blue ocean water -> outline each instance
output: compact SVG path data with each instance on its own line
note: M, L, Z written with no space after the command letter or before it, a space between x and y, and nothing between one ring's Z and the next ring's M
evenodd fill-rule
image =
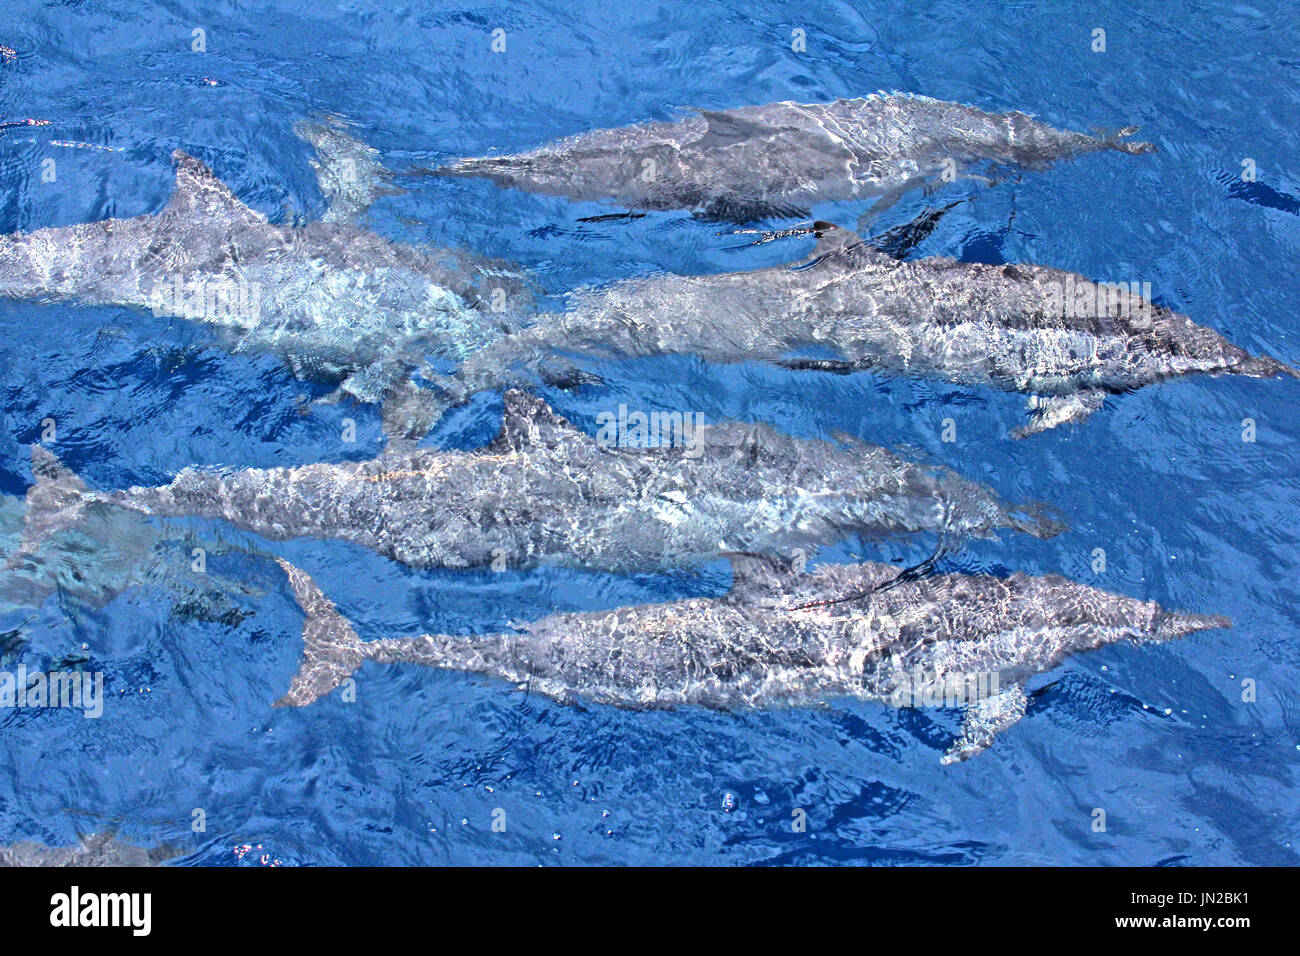
M357 702L271 710L296 667L302 616L276 567L246 549L276 552L309 570L365 638L485 630L559 610L604 608L728 588L726 565L669 575L413 572L341 542L268 543L210 522L106 530L85 540L86 565L105 575L141 568L122 593L89 603L59 591L0 618L5 667L79 658L105 673L109 699L98 721L67 711L11 711L0 718L0 844L28 838L56 846L112 825L134 842L180 844L191 864L1294 864L1300 819L1300 615L1296 601L1300 444L1296 381L1192 378L1113 399L1087 422L1014 443L1005 436L1023 417L1023 397L932 383L663 360L602 367L608 387L544 393L559 411L590 431L597 413L620 403L765 422L798 435L847 434L926 455L1017 500L1051 501L1073 528L1049 542L1007 535L944 558L945 571L1056 573L1175 608L1230 615L1236 626L1156 647L1117 646L1074 659L1035 683L1027 717L978 758L945 768L938 758L959 726L958 713L846 702L827 708L733 715L566 706L468 675L367 664ZM325 208L294 121L325 111L343 115L394 171L488 151L518 152L574 132L681 115L681 110L908 91L996 110L1020 109L1061 128L1140 126L1156 155L1096 154L987 188L963 182L944 198L970 195L917 250L971 261L1043 263L1095 277L1150 280L1157 299L1252 351L1300 361L1300 178L1294 168L1300 112L1299 13L1287 3L611 3L171 2L163 4L5 0L0 30L0 233L158 211L171 192L173 148L204 157L243 200L279 222L319 216ZM266 466L372 457L382 447L377 409L334 404L299 414L303 386L271 357L225 353L199 328L130 310L0 303L0 483L7 525L31 477L28 447L54 418L59 456L97 488L164 482L186 465ZM464 248L522 263L549 293L660 271L702 273L770 264L792 256L788 243L750 248L681 213L582 226L576 217L612 210L496 188L480 180L398 179L405 192L380 199L369 223L390 238ZM487 394L442 422L427 442L469 448L492 438L501 400ZM919 561L934 542L846 543L821 557ZM205 577L188 571L191 541L216 541ZM915 194L888 212L880 227L911 219L929 200ZM850 227L864 208L841 203L813 211ZM358 442L339 443L343 418L357 421ZM792 809L807 811L807 833L791 832ZM57 183L41 181L45 157L58 160ZM959 441L941 441L943 419L955 420ZM507 811L507 832L491 831L495 809ZM506 52L489 49L496 28L506 30ZM1106 52L1092 51L1093 30L1106 30ZM792 50L793 30L806 30L806 52Z

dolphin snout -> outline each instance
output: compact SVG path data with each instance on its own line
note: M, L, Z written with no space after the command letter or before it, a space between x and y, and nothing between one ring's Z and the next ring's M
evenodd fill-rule
M1227 616L1172 612L1164 612L1157 618L1151 639L1159 641L1173 640L1199 631L1213 629L1231 629L1232 621Z
M1287 375L1291 377L1300 378L1300 371L1269 356L1263 355L1259 356L1248 356L1232 370L1251 377L1270 378L1280 375Z
M1109 148L1132 155L1153 153L1158 150L1154 144L1147 142L1137 142L1127 141L1127 137L1135 135L1138 131L1138 126L1128 126L1102 137L1102 142Z

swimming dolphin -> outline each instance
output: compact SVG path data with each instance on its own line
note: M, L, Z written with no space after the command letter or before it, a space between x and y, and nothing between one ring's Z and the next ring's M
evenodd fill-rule
M102 607L119 594L135 586L158 582L178 592L178 601L189 602L210 588L214 596L239 589L233 581L215 581L212 574L190 575L190 548L164 548L158 534L121 509L88 507L81 512L75 526L66 533L52 534L25 552L22 547L28 540L24 500L13 496L0 496L0 620L38 608L53 594L75 598L77 608ZM218 548L204 541L204 552L218 553ZM19 638L22 628L16 629L11 636Z
M466 671L520 684L551 698L642 709L690 706L724 710L822 704L840 697L873 700L900 706L967 703L962 736L944 753L944 764L962 760L991 746L995 735L1021 718L1026 711L1025 679L1059 665L1067 656L1120 641L1163 642L1200 630L1232 626L1226 617L1167 612L1155 604L1091 588L1058 576L947 574L899 581L897 569L887 564L825 565L802 575L765 562L739 559L732 591L720 598L696 598L596 612L555 613L510 633L434 635L364 642L305 572L277 558L288 575L298 603L305 612L303 660L279 706L308 705L352 675L365 659Z
M521 277L500 264L454 251L403 246L348 221L364 210L380 190L373 153L331 124L305 123L297 131L322 151L316 166L322 190L333 202L326 220L299 226L274 224L239 200L207 165L177 149L175 192L159 213L0 236L0 296L82 304L137 307L207 325L233 350L267 351L281 357L298 377L340 385L333 397L350 396L366 403L400 398L411 387L408 374L426 356L462 357L511 325L511 317L528 310L528 292Z
M692 209L709 219L744 222L772 218L808 218L807 206L822 202L881 196L874 209L878 212L918 185L942 183L971 168L1039 169L1084 153L1112 150L1133 154L1153 152L1153 145L1123 140L1137 130L1133 126L1099 137L1051 128L1020 112L994 114L969 106L915 95L884 93L814 105L785 102L727 110L701 110L676 122L650 122L623 128L583 133L524 153L463 159L431 171L435 175L488 178L496 184L579 201L611 200L632 210Z
M661 430L669 445L626 447L592 438L555 414L541 399L513 391L506 395L503 429L493 444L469 451L400 447L370 461L249 470L184 469L169 485L94 492L44 448L33 446L34 485L28 491L23 553L57 531L78 525L87 506L116 506L148 516L220 519L272 540L335 538L351 541L408 566L460 568L557 564L618 572L666 570L736 552L783 553L836 543L854 535L879 537L934 530L943 540L993 536L997 528L1013 528L1046 538L1064 526L1038 513L1039 506L1010 509L990 490L943 469L904 460L879 447L849 439L841 444L789 437L762 425L723 423Z
M437 387L419 392L403 428L412 433L425 429L446 409L482 390L526 386L540 378L556 382L564 365L571 381L593 380L574 359L617 359L666 354L691 355L716 363L763 361L789 368L847 372L865 370L1029 393L1030 422L1011 434L1020 437L1084 418L1102 406L1105 397L1193 373L1225 373L1262 377L1300 372L1271 358L1253 356L1187 317L1151 302L1127 283L1097 283L1064 270L1034 265L990 265L937 257L901 261L833 224L819 221L812 226L819 244L804 264L702 276L661 275L623 281L572 295L569 310L502 338L469 357L453 375L426 374Z
M0 846L0 867L28 866L53 867L73 867L96 866L127 867L158 866L185 853L178 847L167 844L150 847L140 846L119 841L113 830L81 836L78 846L54 847L31 841L20 841L13 844Z
M137 515L109 505L91 505L78 510L76 520L34 542L26 503L22 497L0 496L0 651L7 642L24 640L24 621L52 595L59 595L59 609L74 622L84 609L101 608L132 587L147 586L170 595L174 618L216 620L229 620L245 613L244 607L234 602L234 595L256 595L257 589L205 566L219 555L269 557L265 552L214 536L196 536L188 529L170 529L164 534L140 521ZM201 570L193 566L197 547L204 556L205 565Z

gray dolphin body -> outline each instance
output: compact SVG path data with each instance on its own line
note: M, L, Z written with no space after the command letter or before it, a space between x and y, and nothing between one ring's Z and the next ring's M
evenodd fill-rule
M635 210L695 209L708 218L740 222L776 217L808 217L807 206L820 202L879 196L881 209L910 189L976 167L1037 169L1085 153L1112 150L1135 154L1154 151L1150 144L1123 141L1133 127L1102 138L1054 129L1019 112L997 114L928 97L894 93L814 105L785 102L720 111L703 110L677 122L651 122L618 129L589 131L525 153L464 159L433 171L439 175L490 178L495 184L576 200L611 200Z
M526 292L521 279L501 264L452 251L404 246L344 220L359 214L379 190L373 153L332 126L308 123L298 131L319 149L318 178L332 205L327 219L298 226L272 224L233 195L205 164L177 150L173 157L178 165L174 193L161 213L0 236L0 297L135 307L207 325L232 349L270 352L282 358L298 377L341 385L339 392L370 403L405 392L410 371L428 354L456 358L469 353L509 326L503 303L526 312Z
M821 704L837 698L857 698L904 706L939 702L968 705L962 735L942 758L947 764L987 749L997 734L1026 713L1025 679L1056 666L1069 655L1120 641L1167 641L1199 630L1232 626L1226 617L1167 612L1155 604L1094 589L1054 575L995 577L951 573L897 583L897 569L885 564L825 565L801 575L755 562L737 562L736 581L727 596L624 608L608 612L552 614L513 632L471 635L434 635L364 642L306 574L282 561L305 617L303 661L280 705L306 705L337 686L367 660L467 671L519 683L548 696L638 709L689 706L726 710ZM856 600L834 600L844 594L864 595Z
M53 847L30 841L23 841L0 847L0 867L75 867L94 866L127 867L159 866L185 853L181 849L168 845L145 847L121 842L111 830L83 836L77 846Z
M1064 270L1032 265L985 265L935 257L901 262L829 223L815 224L819 240L813 259L803 265L703 276L657 276L628 280L573 296L567 313L550 316L475 353L451 376L428 375L443 395L421 394L419 414L405 422L407 430L420 431L447 406L463 402L480 390L528 384L581 356L599 360L658 355L694 355L712 362L764 361L790 368L846 372L866 370L1030 393L1031 422L1012 433L1019 437L1083 418L1102 406L1104 397L1193 373L1226 373L1262 377L1298 373L1273 359L1252 356L1215 332L1136 294L1125 284L1096 283Z
M1063 527L1032 512L1015 514L989 490L945 470L906 461L881 448L857 442L838 445L788 437L764 426L729 423L702 426L692 438L700 454L692 459L682 447L621 448L604 446L557 416L540 399L509 392L502 433L492 445L471 451L396 448L369 462L230 471L185 469L167 486L94 492L38 445L32 452L37 483L29 491L24 553L57 531L77 525L90 505L126 508L148 516L217 518L276 541L302 537L345 539L413 567L481 568L503 558L511 568L550 563L614 571L666 570L733 551L790 554L792 549L835 543L855 535L874 537L932 530L949 537L990 536L1000 527L1014 527L1046 538Z

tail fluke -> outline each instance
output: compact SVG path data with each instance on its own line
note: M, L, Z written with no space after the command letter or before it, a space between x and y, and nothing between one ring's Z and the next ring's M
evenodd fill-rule
M6 564L5 569L12 569L23 559L34 554L44 541L60 531L73 527L80 521L92 493L77 475L61 463L53 453L38 445L32 445L32 467L35 483L28 491L26 497L27 512L20 546Z
M339 116L325 115L309 121L300 121L294 125L294 133L315 148L316 156L311 162L320 188L327 200L328 209L322 220L329 222L353 222L365 214L378 196L383 193L401 192L384 185L393 176L379 161L379 152L348 134L346 122Z
M365 657L364 645L349 622L343 617L307 574L283 559L277 558L277 562L286 573L298 603L306 615L302 632L304 647L298 670L292 679L289 691L272 706L303 706L330 692L355 672Z

